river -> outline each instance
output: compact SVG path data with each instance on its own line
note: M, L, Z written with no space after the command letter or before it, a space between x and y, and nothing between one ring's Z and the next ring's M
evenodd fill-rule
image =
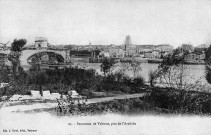
M203 65L185 65L185 69L184 72L185 78L184 76L185 82L187 82L194 83L195 81L200 79L201 81L201 82L205 83L207 82L205 78L205 66ZM141 71L136 75L139 76L139 75L142 76L147 82L149 79L149 73L151 70L154 71L157 69L159 64L151 63L141 63L140 65L141 67ZM96 73L102 74L102 72L100 70L100 64L98 63L88 63L83 65L83 67L86 67L86 69L94 69L98 72ZM129 70L126 74L131 77L133 77L133 73L130 71ZM118 65L114 70L114 71L118 71L120 68Z

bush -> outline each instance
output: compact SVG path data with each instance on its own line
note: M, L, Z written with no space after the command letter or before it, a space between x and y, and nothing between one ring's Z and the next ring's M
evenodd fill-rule
M141 77L136 78L133 80L130 78L125 76L121 72L113 74L109 74L106 76L101 76L96 74L95 70L88 70L72 67L68 68L60 69L50 69L43 71L33 71L33 70L26 72L19 72L22 73L18 76L18 81L14 82L19 84L13 86L13 90L9 92L14 94L21 93L26 93L23 91L28 90L50 90L51 94L56 92L61 93L66 93L70 90L75 90L79 93L84 93L82 94L87 95L90 97L92 96L91 92L86 90L100 91L119 92L129 93L134 92L139 92L141 87L144 85L144 79ZM22 87L26 87L27 88L22 89Z
M156 106L160 108L162 108L170 110L176 113L191 113L198 114L203 112L203 102L209 98L209 95L204 93L189 92L182 90L181 91L172 89L166 89L168 88L163 89L157 88L153 88L150 97L150 101L148 101L152 103Z
M121 92L129 93L131 91L130 87L121 82L104 81L100 83L97 88L97 91L105 91L114 92L123 91Z
M210 45L205 54L205 75L207 82L211 84L211 45Z
M97 91L103 91L118 92L120 91L126 93L130 93L131 91L130 85L131 83L131 79L124 76L122 75L124 74L118 73L114 74L111 74L103 78L103 79L100 83L97 88Z
M115 60L112 58L104 58L100 66L101 68L101 70L104 74L106 76L112 73L112 69L115 63Z
M88 98L93 98L95 95L91 92L93 91L89 89L85 89L77 92L81 95L84 96L86 96Z
M144 83L144 79L141 76L132 80L132 79L126 76L124 76L121 74L111 74L104 78L104 80L98 85L97 90L98 91L120 91L125 93L138 92L142 92L141 88L145 87Z
M121 91L125 93L130 93L131 92L131 88L129 86L122 84L124 85L120 85L119 87L119 91Z
M21 86L17 84L14 84L14 85L7 87L3 88L5 89L4 95L9 96L11 96L15 94L24 95L29 95L29 91L27 86Z
M96 75L96 74L95 70L88 70L72 67L68 68L60 69L50 69L43 72L43 75L45 79L44 83L41 85L43 85L43 89L47 89L51 91L52 92L67 93L67 91L71 89L75 89L77 91L81 91L85 89L96 89L97 85L101 79L101 77ZM36 85L37 81L38 83L40 79L36 78L35 73L33 72L29 72L29 76L28 85L31 86Z
M149 73L149 82L151 87L155 87L154 86L156 83L157 76L157 72L155 71L150 70Z
M78 115L85 113L86 116L88 114L92 115L97 114L98 114L111 113L111 112L114 113L130 115L147 113L151 113L150 112L154 114L157 113L157 114L161 112L162 114L162 109L161 111L156 110L149 104L145 103L139 98L135 98L131 99L118 99L106 102L97 103L85 105L82 110L77 110L77 114L80 114ZM85 109L85 112L84 111Z
M142 88L146 86L144 84L144 80L140 75L139 77L132 80L131 79L127 79L125 80L127 84L131 89L131 91L136 92L143 92L142 89Z
M139 77L134 79L133 81L134 85L139 86L143 86L145 81L144 82L144 78L140 76Z

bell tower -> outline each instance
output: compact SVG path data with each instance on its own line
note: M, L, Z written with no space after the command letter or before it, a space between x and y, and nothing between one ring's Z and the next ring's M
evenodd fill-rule
M127 46L128 47L132 44L131 41L131 37L128 35L127 34L125 41L125 45L124 43L125 47L124 49L127 50Z

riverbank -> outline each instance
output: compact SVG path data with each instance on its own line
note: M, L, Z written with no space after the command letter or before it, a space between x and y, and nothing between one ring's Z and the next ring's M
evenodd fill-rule
M123 62L134 61L134 60L141 63L152 63L152 64L156 63L160 64L158 63L162 63L163 59L155 58L150 58L134 57L127 57L120 59L116 59L117 64L119 62ZM187 61L185 62L184 63L184 64L189 65L202 65L206 64L202 61ZM100 63L101 65L102 61L103 60L96 62L90 61L92 62L85 61L87 62L83 62L79 61L77 62L84 63L91 63L95 64ZM76 60L75 62L77 63Z
M182 64L189 65L205 65L205 63L200 61L201 62L193 61L186 61ZM159 63L157 64L162 63L163 59L148 59L147 62L149 63L153 63L151 64L155 63Z

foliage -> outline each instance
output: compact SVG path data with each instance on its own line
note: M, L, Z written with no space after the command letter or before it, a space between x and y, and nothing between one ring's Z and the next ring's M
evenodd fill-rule
M84 90L87 89L96 89L96 87L98 83L101 79L101 77L97 75L96 76L95 70L89 70L81 69L76 67L76 68L71 67L69 68L60 69L52 70L47 70L46 73L48 77L48 81L47 79L48 84L55 85L56 85L62 89L61 85L62 86L64 86L66 90L74 89L80 93Z
M151 93L150 98L148 102L152 103L156 106L160 108L168 109L169 110L176 113L202 113L203 109L203 102L207 100L210 96L208 94L204 93L189 91L180 91L173 89L166 89L168 88L163 89L157 88L153 88L152 92Z
M133 83L137 86L143 86L145 82L143 77L140 76L138 77L134 79L133 78Z
M126 92L130 92L131 89L126 85L120 82L115 81L103 80L99 85L98 83L97 90L98 91L105 91L116 92L120 92L120 91L128 93Z
M84 90L95 90L97 86L102 79L101 78L103 77L96 75L95 70L86 70L78 68L73 68L73 67L61 69L55 69L41 70L38 65L33 65L26 74L26 71L22 74L19 75L24 75L23 77L19 76L18 77L24 82L19 85L23 84L27 85L29 89L39 89L41 94L42 94L42 90L45 89L49 90L53 92L66 93L70 90L74 89L81 94L90 94L90 92L84 92Z
M141 92L140 90L144 85L144 79L140 76L136 78L132 79L126 76L125 77L122 73L116 72L118 73L108 75L107 77L102 80L99 84L97 88L97 91L109 91L116 92L120 91L126 93L137 92Z
M5 66L5 65L1 67L0 70L0 82L9 83L10 81L10 67L9 66Z
M191 88L187 88L190 86L187 79L185 82L185 76L187 76L188 67L185 64L184 66L185 59L184 59L187 54L187 52L185 52L181 53L180 48L178 48L174 50L173 53L169 54L165 57L164 58L162 62L158 67L158 70L157 70L153 72L157 74L152 76L151 77L151 79L154 79L152 83L152 80L151 81L152 84L155 80L159 79L160 83L161 83L165 86L180 89L189 89ZM195 81L199 83L199 81L197 80ZM152 73L150 74L152 75Z
M141 63L135 60L131 60L133 61L129 61L121 62L122 71L124 72L127 71L132 71L133 75L133 78L135 78L139 75L138 74L142 69L140 65Z
M21 66L20 68L19 66L19 74L14 76L15 82L21 86L23 85L27 85L28 77L27 71L26 73Z
M31 84L36 86L36 89L38 85L39 87L40 95L43 96L43 86L47 84L47 80L48 78L47 74L43 71L41 69L39 64L35 63L36 64L32 64L29 70L29 76L28 74L29 79L28 80L28 84Z
M187 66L180 64L182 65L177 66L173 66L169 67L167 71L164 72L166 73L161 74L159 80L164 86L170 87L174 88L183 89L185 84L187 83L187 79L185 82L185 76L188 74L186 74L188 69Z
M24 47L25 44L26 46L27 40L23 39L14 39L13 43L11 45L11 51L16 52L21 52L23 47Z
M206 65L205 69L206 79L209 84L211 84L211 67L207 65Z
M18 74L14 76L12 76L11 72L11 68L7 66L3 66L0 70L0 78L1 82L8 83L9 83L9 86L5 88L3 93L7 95L11 95L10 96L13 94L22 93L26 93L24 92L27 85L28 76L26 72L20 67L19 68L19 74ZM16 81L12 81L12 77L14 80Z
M31 72L29 78L28 82L30 83L28 84L36 84L34 85L39 86L39 90L42 97L43 95L43 91L42 86L47 84L47 78L48 78L45 72L43 71L36 72L35 70L35 72Z
M32 89L40 90L40 92L41 96L44 89L49 90L52 92L66 93L70 90L76 90L79 94L91 97L93 96L92 92L97 91L108 91L116 93L130 93L136 91L136 92L140 92L140 88L144 86L144 82L143 78L139 77L132 79L128 77L124 76L124 74L120 72L108 74L107 76L101 76L97 74L96 74L95 70L87 70L76 67L74 67L59 69L58 68L54 69L42 70L39 65L34 64L26 73L21 67L19 68L21 68L18 75L16 75L14 79L17 80L14 82L10 84L14 84L13 90L20 93L24 93L24 91L19 91L21 90ZM19 88L18 86L17 84L19 84ZM24 89L21 88L24 87Z
M16 77L14 76L18 75L20 70L21 70L20 65L20 61L19 57L20 59L22 49L27 42L25 39L14 39L13 43L11 45L11 51L9 55L8 56L8 60L11 61L12 65L13 76Z
M139 76L140 77L137 77L132 80L130 85L129 86L133 92L145 92L141 89L145 87L145 82L143 77Z
M185 98L188 102L185 102L185 106L180 107L175 104L175 105L172 109L160 108L163 106L159 106L153 105L153 102L145 102L145 99L143 98L120 99L116 99L111 101L97 103L89 104L84 104L76 106L73 110L71 106L70 108L71 111L65 113L65 115L71 115L69 114L76 115L96 115L110 113L123 114L130 115L149 114L157 115L170 114L170 115L175 114L194 114L192 115L204 114L202 111L201 104L201 100L203 100L203 96L199 96L200 99L200 100L197 100L197 96L193 98L186 95ZM195 103L192 104L188 101L192 101L190 100L197 101L196 105ZM179 104L178 105L183 104L183 101L181 104L179 101L175 103ZM166 101L167 104L164 105L168 106L169 105L168 101ZM182 96L177 96L180 97L184 97Z
M136 78L138 74L138 72L142 70L140 66L140 62L134 61L133 61L129 63L131 69L133 73L133 77Z
M174 50L173 51L173 52L164 57L163 61L162 62L159 66L159 68L162 68L164 72L170 68L172 66L179 66L179 65L184 63L185 60L184 59L187 54L186 52L182 53L181 53L179 48L178 48Z
M156 71L154 71L150 70L149 73L149 80L150 86L154 87L154 86L156 83L157 74Z
M106 102L99 103L87 105L86 104L85 109L87 113L92 115L95 114L112 113L124 114L131 115L138 114L149 113L154 111L154 113L156 113L154 109L149 104L145 103L139 98L134 98L132 99L122 99L114 100Z
M101 68L101 70L104 74L106 76L112 73L112 70L114 66L115 62L116 61L112 58L107 58L105 57L102 62L100 66Z
M33 84L40 85L45 85L47 82L48 77L46 73L43 71L39 71L41 72L37 72L31 73L31 74L29 82Z
M182 44L181 49L184 53L184 51L189 52L190 52L194 50L194 47L192 45L188 44Z
M123 77L122 74L118 73L114 74L110 74L102 79L102 80L97 86L97 91L117 91L115 92L120 91L129 92L130 90L127 86L127 85L122 82Z
M211 84L211 44L205 54L205 75L207 82Z

